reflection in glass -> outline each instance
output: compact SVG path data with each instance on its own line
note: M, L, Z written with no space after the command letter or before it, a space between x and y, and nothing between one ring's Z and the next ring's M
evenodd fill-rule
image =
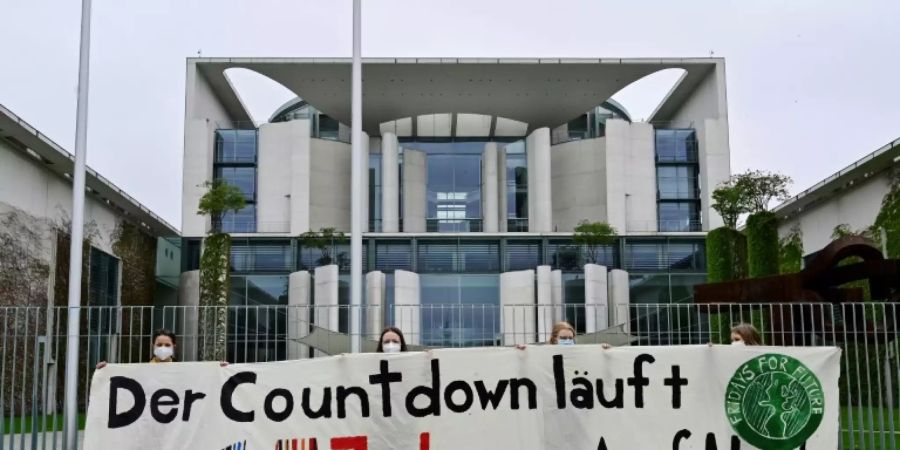
M217 163L255 163L257 151L257 129L221 129L216 131L216 136L215 151Z
M656 143L655 141L657 160L660 162L698 162L698 145L695 131L692 129L656 129Z
M282 360L286 358L286 306L288 302L288 275L270 275L262 276L253 276L232 276L229 297L228 332L227 354L229 362L257 362Z
M499 323L499 275L422 275L420 279L422 300L422 343L427 346L437 346L460 347L496 345L500 330Z

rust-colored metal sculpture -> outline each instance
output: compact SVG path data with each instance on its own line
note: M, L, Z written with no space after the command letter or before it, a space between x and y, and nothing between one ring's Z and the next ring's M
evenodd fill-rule
M871 299L892 302L900 302L900 260L887 260L871 241L860 237L843 237L831 243L812 257L808 265L798 273L699 285L694 287L694 302L700 304L731 304L742 305L768 303L787 303L796 305L772 314L770 319L775 344L793 345L804 324L819 319L833 331L832 308L826 316L823 308L840 303L862 302L864 298L863 288L843 286L848 283L860 280L867 280ZM858 322L873 333L900 322L900 318L880 318L881 320L866 320L865 314L859 313L859 317L841 318ZM856 257L857 262L838 264L852 257ZM716 307L711 306L711 311L716 313Z

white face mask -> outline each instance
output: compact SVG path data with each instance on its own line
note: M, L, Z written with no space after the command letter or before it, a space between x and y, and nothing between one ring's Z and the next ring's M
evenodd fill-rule
M174 355L174 351L172 347L158 346L154 348L154 354L159 361L165 361L170 359Z
M384 353L399 353L401 350L401 344L393 342L383 343L382 348Z
M735 340L737 341L732 341L731 344L733 346L744 346L746 345L744 341L740 340Z
M570 338L560 338L558 341L558 345L567 346L575 345L575 343L574 339Z

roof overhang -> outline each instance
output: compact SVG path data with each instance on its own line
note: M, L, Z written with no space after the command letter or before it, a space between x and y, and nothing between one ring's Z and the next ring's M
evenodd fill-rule
M856 186L892 167L900 162L900 137L828 177L777 206L772 211L780 217L785 218L790 218L819 203L833 197L839 192Z
M665 69L680 68L687 71L656 111L650 120L669 120L702 80L722 62L721 58L659 59L464 59L388 58L390 59L363 59L363 130L373 135L380 135L379 124L397 119L435 113L470 113L502 117L528 123L529 129L558 126L602 103L631 83L651 74ZM241 100L224 73L227 69L242 68L254 71L276 81L319 110L343 123L351 124L350 90L351 59L265 58L190 58L233 120L249 120Z
M74 156L2 105L0 105L0 138L8 138L24 152L39 160L47 170L54 172L70 182L74 168ZM145 231L155 236L161 237L178 236L179 232L164 220L92 169L88 167L86 171L86 186L88 193L115 210L119 211L134 223L143 225Z

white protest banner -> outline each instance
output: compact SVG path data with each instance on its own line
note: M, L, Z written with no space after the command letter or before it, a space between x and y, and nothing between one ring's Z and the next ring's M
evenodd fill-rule
M830 347L807 348L706 346L601 348L593 345L566 346L533 346L523 350L500 348L434 350L426 353L348 355L299 361L231 365L224 368L215 363L111 365L94 373L84 442L87 449L331 450L560 449L707 449L831 450L837 448L839 403L838 386L840 349Z

